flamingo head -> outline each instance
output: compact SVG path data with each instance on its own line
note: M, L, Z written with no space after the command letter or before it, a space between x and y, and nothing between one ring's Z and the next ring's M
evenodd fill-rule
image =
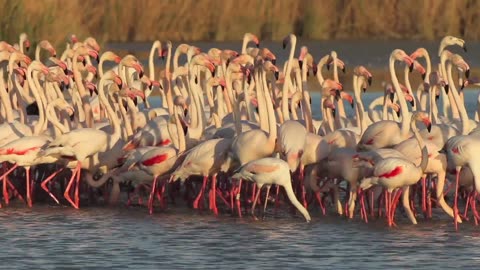
M23 42L23 47L24 47L26 52L28 52L31 45L30 41L27 39L26 38Z
M410 72L413 70L414 66L413 66L414 64L413 59L405 53L406 52L400 49L396 49L392 52L391 56L394 59L398 61L403 61L409 66Z
M39 44L40 47L48 51L52 55L50 56L56 57L56 50L54 48L48 40L42 40Z
M340 93L340 97L345 100L350 104L352 108L354 107L354 103L353 98L349 93L342 91Z
M412 115L412 119L418 121L420 121L424 123L429 133L431 130L431 121L428 115L428 113L421 111L417 111Z
M417 50L413 52L410 56L411 59L414 60L419 57L425 57L428 53L425 48L418 48Z
M308 48L306 46L302 46L300 52L300 54L298 58L300 68L301 66L302 68L303 61L308 53Z
M90 92L90 96L94 96L93 95L94 92L97 96L98 94L98 90L95 84L88 81L84 81L85 86Z
M414 60L414 69L421 74L422 80L424 80L426 76L426 71L425 69L418 61Z

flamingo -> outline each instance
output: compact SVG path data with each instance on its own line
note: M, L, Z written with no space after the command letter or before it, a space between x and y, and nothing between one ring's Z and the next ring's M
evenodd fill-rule
M399 199L400 193L396 191L394 198L391 197L392 192L398 188L402 188L402 202L406 212L410 220L413 224L417 224L416 218L414 216L409 204L409 186L419 181L426 169L428 164L428 151L423 140L419 134L416 125L416 121L422 121L429 130L431 126L431 122L426 112L416 111L411 118L410 127L422 151L422 158L419 166L409 160L400 158L389 158L383 159L374 165L373 176L365 179L360 183L360 188L364 190L367 189L373 185L380 185L386 188L386 208L388 223L389 227L394 224L393 218L397 199Z
M294 194L291 182L289 167L288 163L278 158L267 157L251 161L240 167L236 173L232 175L232 178L237 179L243 179L254 182L258 187L252 207L252 215L255 216L255 208L261 189L265 185L267 185L267 197L269 192L271 185L275 184L284 187L285 190L290 201L304 217L307 222L311 222L311 218L308 212L297 199ZM264 212L268 201L269 200L265 200Z

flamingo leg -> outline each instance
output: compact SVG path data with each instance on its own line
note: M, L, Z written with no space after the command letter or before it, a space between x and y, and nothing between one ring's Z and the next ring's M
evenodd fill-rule
M267 187L266 197L265 198L263 211L262 218L263 219L265 218L266 208L268 203L268 199L271 186L269 184Z
M361 190L359 190L359 194L361 207L361 211L363 214L363 218L364 216L365 223L368 223L368 216L367 211L365 205L365 192Z
M409 196L410 186L405 186L407 187L403 187L402 201L403 205L408 217L412 223L413 224L417 224L417 222L409 203Z
M402 193L402 190L397 190L395 193L391 207L391 220L392 224L395 224L394 221L395 214L398 203Z
M427 211L426 194L426 178L424 174L421 179L422 193L422 211L423 213L425 218L427 218Z
M7 186L7 184L13 186L10 182L7 176L17 168L18 166L16 163L13 167L8 170L1 176L0 175L0 180L3 180L3 194L6 205L10 204L9 203L9 196ZM4 169L6 165L6 164L4 161Z
M390 219L390 200L389 195L390 193L385 189L384 195L385 201L385 214L387 218L388 225L391 226Z
M238 189L235 196L236 196L236 204L238 212L239 217L241 218L242 216L242 214L240 200L240 195L242 183L242 179L240 179L238 185Z
M252 205L251 212L252 215L255 220L259 220L258 219L255 215L255 207L258 200L259 196L261 192L261 188L259 187L256 191L255 197Z
M211 208L216 216L218 216L218 211L216 203L216 196L217 192L216 188L217 176L215 173L212 177L212 184L210 193L211 195Z
M76 209L78 209L78 207L71 198L70 195L70 190L75 180L75 177L79 170L80 170L80 166L78 166L78 162L76 168L72 170L72 175L64 192L64 196L67 201Z
M299 174L300 184L302 199L303 205L307 210L308 206L306 198L306 192L304 182L305 176L304 171L304 167L302 166L300 166Z
M370 216L373 217L375 216L374 211L375 210L374 207L374 194L373 190L369 190L368 192L369 198L369 204Z
M7 185L7 179L4 179L3 184L3 193L4 201L6 205L9 205L9 197ZM3 162L3 164L2 168L5 173L7 166L7 162Z
M26 176L26 195L28 207L32 207L31 190L30 172L30 168L28 167L25 168Z
M279 199L280 185L276 185L276 189L275 202L274 214L276 215L278 207L279 207Z
M204 190L205 190L208 179L208 176L204 176L203 179L202 186L200 190L198 195L193 203L193 207L194 209L198 209L199 205L199 202L203 195Z
M456 183L455 188L454 207L453 206L454 213L454 220L455 230L458 231L458 226L457 217L459 216L458 209L458 193L459 183L460 173L461 167L457 167L456 170Z
M77 206L78 209L79 207L80 200L79 197L80 182L81 170L81 165L76 164L80 167L79 168L76 175L75 192L74 197L75 195L75 203ZM78 163L80 164L80 162Z
M153 206L155 195L156 188L158 179L158 176L155 176L154 178L153 185L152 185L150 194L148 202L149 213L150 215L153 214Z

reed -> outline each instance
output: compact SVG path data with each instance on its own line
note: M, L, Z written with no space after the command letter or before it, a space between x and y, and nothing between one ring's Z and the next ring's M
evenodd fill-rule
M447 34L460 36L470 40L478 40L480 36L479 19L480 1L460 0L441 1L431 0L296 0L222 0L102 0L18 0L14 1L4 0L0 12L0 39L12 42L16 40L20 32L26 32L32 40L48 39L57 45L64 42L67 35L75 32L79 37L94 36L101 42L110 41L150 41L156 39L169 39L173 41L194 41L205 40L216 41L239 40L244 32L257 33L261 39L279 40L292 31L302 38L318 40L333 39L437 39Z

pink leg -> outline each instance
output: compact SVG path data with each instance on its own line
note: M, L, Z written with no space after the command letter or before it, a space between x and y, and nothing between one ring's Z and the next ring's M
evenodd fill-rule
M422 211L424 215L425 219L427 217L427 213L426 196L426 177L424 176L423 175L421 180L422 190Z
M402 190L397 190L393 199L393 201L391 205L391 221L393 225L394 223L394 218L397 206L402 193Z
M13 186L10 182L8 178L8 175L15 170L18 166L16 163L15 165L4 173L0 178L0 180L3 180L3 194L6 205L10 204L9 203L9 196L7 186L7 184ZM6 164L8 163L4 162L4 166L6 166Z
M76 209L78 209L78 207L71 198L70 195L70 190L75 180L75 177L78 172L80 168L77 163L77 167L73 170L72 171L72 175L66 188L64 194L65 199Z
M218 215L218 211L216 203L216 186L217 178L215 173L212 177L212 184L211 197L212 209L215 215Z
M280 187L278 184L276 187L275 203L274 213L276 214L277 212L277 210L279 206L279 195Z
M261 188L258 188L258 190L256 190L256 193L254 198L252 207L251 211L252 215L255 220L259 220L258 219L255 215L255 207L258 199L261 192Z
M318 189L315 193L315 196L318 202L321 209L323 215L325 216L326 214L326 209L324 203L323 205L323 201L319 190Z
M30 168L28 167L25 168L26 174L26 191L27 203L29 207L32 207L31 190L30 172Z
M304 206L307 210L308 206L306 199L306 192L304 184L304 170L303 166L300 166L300 176L299 174L301 189L303 206Z
M6 177L3 181L3 194L4 200L6 205L9 205L9 197L7 185L7 180ZM3 162L3 167L2 165L3 171L4 172L5 172L7 168L7 162Z
M371 190L368 191L369 196L370 206L370 216L373 217L374 217L375 213L374 215L374 192Z
M235 200L236 198L236 203L238 214L241 219L242 215L240 199L240 196L242 183L242 179L240 179L238 185L238 189L235 195L236 196Z
M460 170L461 167L457 167L456 170L456 183L455 188L454 207L453 206L454 213L454 220L455 230L458 231L458 224L457 220L458 216L458 190L459 186Z
M79 197L80 182L81 170L81 165L76 165L80 167L79 168L77 172L76 177L75 194L75 203L77 206L78 209L79 207L80 200Z
M256 192L256 189L257 187L255 183L252 183L252 195L251 200L253 204L253 200L255 199Z
M152 185L150 194L148 202L149 213L152 214L153 214L153 206L155 194L157 183L158 177L156 176L155 175L154 180L153 185Z
M200 199L202 198L203 194L204 191L208 180L208 176L204 176L202 186L198 195L193 203L193 207L194 209L198 209Z

